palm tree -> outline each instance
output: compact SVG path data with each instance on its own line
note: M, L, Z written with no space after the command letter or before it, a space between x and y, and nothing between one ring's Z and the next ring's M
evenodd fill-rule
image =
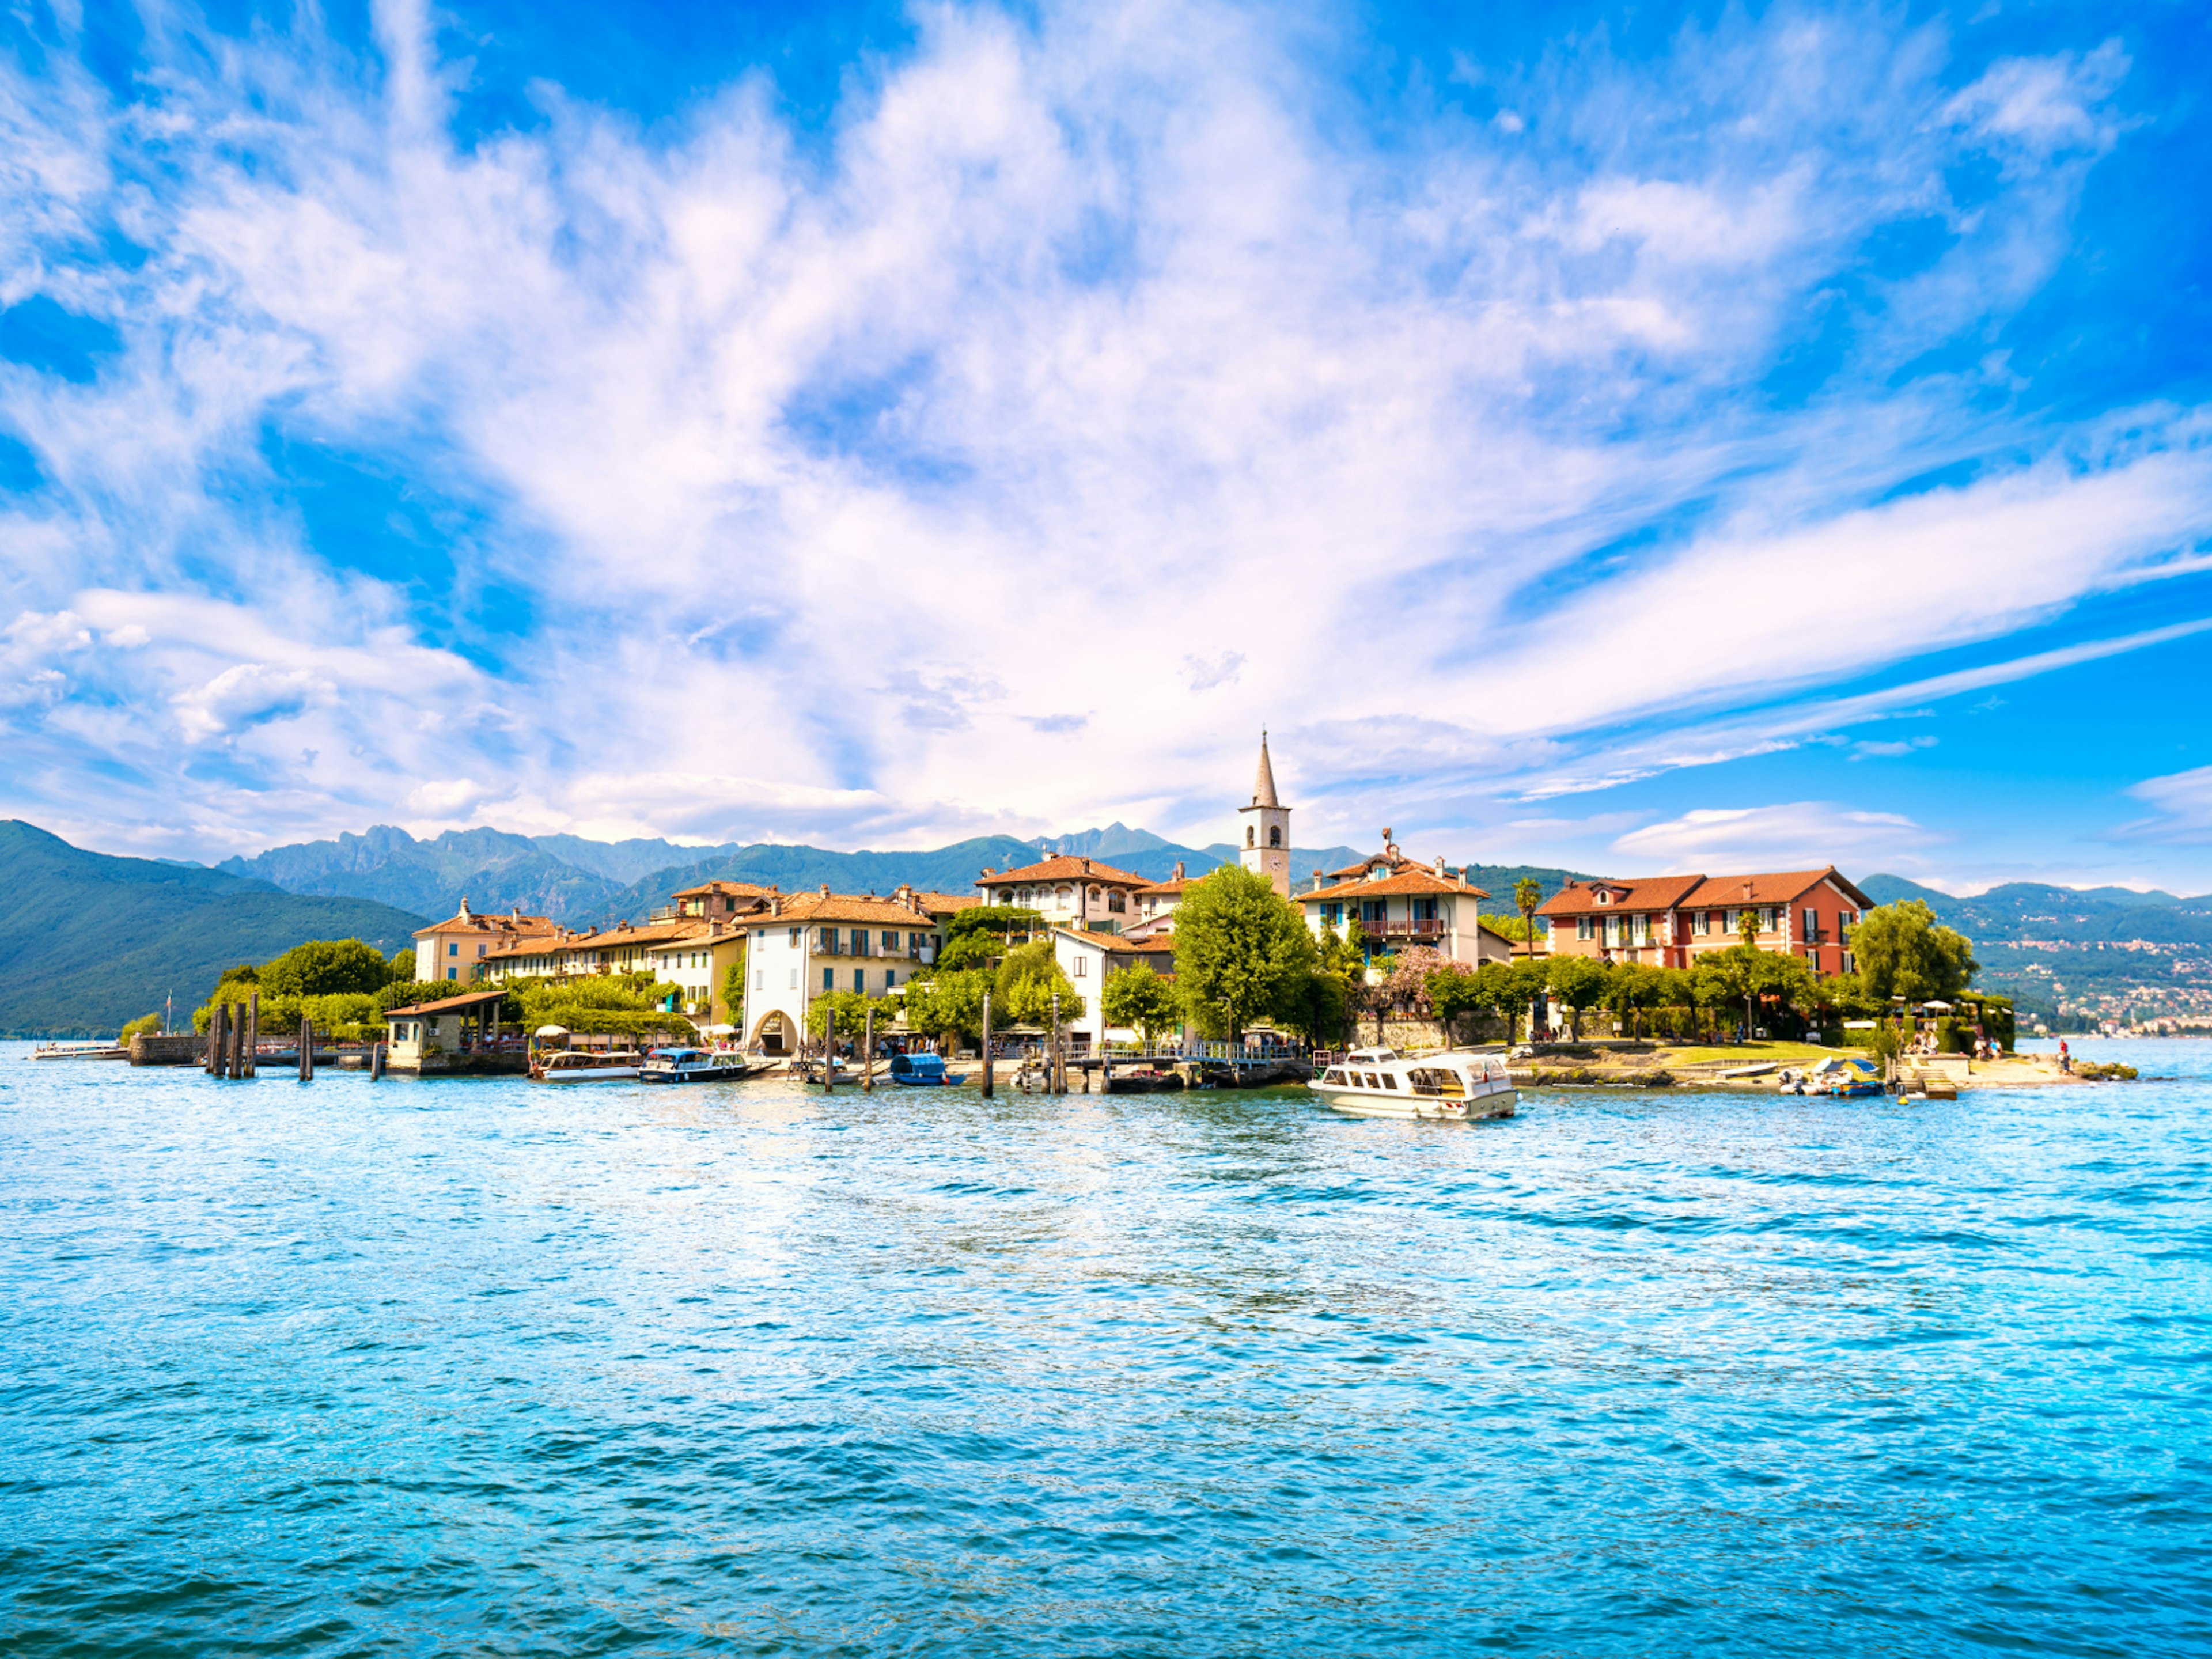
M1527 952L1530 957L1534 955L1533 917L1544 896L1540 884L1533 878L1524 877L1516 883L1514 891L1515 902L1523 919Z

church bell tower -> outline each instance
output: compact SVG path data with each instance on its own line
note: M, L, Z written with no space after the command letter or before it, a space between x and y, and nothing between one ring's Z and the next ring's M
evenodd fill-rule
M1264 730L1251 805L1239 810L1244 823L1238 855L1243 867L1267 878L1278 893L1287 899L1290 894L1290 810L1280 803L1276 788Z

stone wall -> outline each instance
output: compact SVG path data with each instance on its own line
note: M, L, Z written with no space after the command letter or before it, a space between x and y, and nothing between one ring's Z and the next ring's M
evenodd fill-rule
M162 1036L140 1032L133 1036L129 1045L130 1063L134 1066L150 1066L197 1065L203 1062L206 1037L196 1033Z

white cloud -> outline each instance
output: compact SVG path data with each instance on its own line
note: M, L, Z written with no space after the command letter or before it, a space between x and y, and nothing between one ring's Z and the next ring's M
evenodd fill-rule
M1850 808L1830 802L1804 801L1753 808L1698 810L1624 834L1613 842L1613 850L1657 873L1699 871L1714 873L1771 869L1817 868L1849 860L1863 866L1885 860L1914 861L1938 838L1905 816Z
M2125 839L2192 845L2212 845L2212 765L2144 781L2132 787L2127 793L2153 806L2158 816L2123 827L2118 833Z
M1218 834L1201 804L1235 799L1261 723L1311 784L1308 835L1422 812L1446 820L1500 793L1799 740L1729 709L2045 617L2096 586L2139 579L2212 521L2212 473L2190 420L2167 412L2128 447L2021 444L2047 459L1960 489L1869 507L1897 479L1992 441L1973 387L1895 384L1892 368L1989 321L2065 243L2075 161L2118 139L2105 102L2124 63L2101 52L2003 65L1954 94L1932 33L1796 14L1684 34L1676 58L1639 68L1595 57L1522 79L1489 125L1438 123L1417 143L1364 149L1263 14L1206 5L920 13L915 52L858 80L824 149L800 151L764 82L740 84L653 133L545 88L546 126L458 148L440 126L454 80L418 5L380 12L382 64L356 65L310 32L221 44L156 34L160 104L119 111L87 74L1 72L0 271L9 295L51 285L121 330L125 349L94 390L0 367L0 417L34 436L49 489L41 554L6 572L8 602L133 647L91 668L38 644L16 740L118 757L138 779L117 808L207 842L352 826L398 800L425 830L465 813L591 832L928 839L1175 811L1158 829ZM1816 406L1777 415L1756 387L1813 299L1844 272L1865 283L1863 239L1888 222L1947 214L1948 171L1996 146L2012 183L1957 227L1941 291L1880 293L1868 353ZM441 566L315 546L262 444L270 427L422 485L447 478L495 523ZM1746 629L1743 595L1780 581L1912 592L1883 628ZM1705 532L1631 558L1534 618L1514 595L1577 580L1589 552L1701 502ZM190 772L119 711L167 702L203 751ZM1643 711L1709 722L1638 750L1591 733ZM128 216L143 264L75 264L102 216Z
M241 727L295 716L313 707L328 704L336 696L336 686L306 672L274 669L262 663L243 663L228 669L204 684L178 694L171 700L178 713L179 726L188 743L203 743Z

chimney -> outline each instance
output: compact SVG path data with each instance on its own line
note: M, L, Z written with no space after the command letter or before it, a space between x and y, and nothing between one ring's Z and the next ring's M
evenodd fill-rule
M1435 860L1434 867L1436 875L1441 879L1447 874L1445 860L1443 855L1439 854Z
M830 888L829 884L823 882L818 888L820 897L826 899L830 896Z
M1173 880L1179 882L1185 880L1185 864L1183 860L1177 860L1174 866L1173 875Z
M768 906L769 914L772 918L781 916L781 897L772 888Z
M459 905L459 918L465 922L472 919L467 896L464 894L461 898Z
M1089 873L1091 869L1091 860L1087 857L1080 860L1081 868L1085 874Z

